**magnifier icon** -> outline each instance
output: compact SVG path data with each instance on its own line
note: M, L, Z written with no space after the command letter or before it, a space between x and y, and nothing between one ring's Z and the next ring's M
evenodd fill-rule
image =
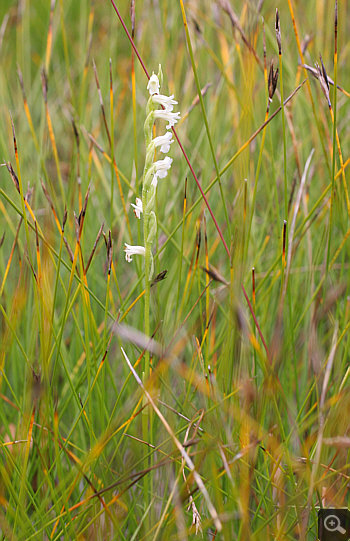
M333 515L328 515L324 520L324 526L329 532L333 532L337 531L342 534L344 535L346 533L346 529L344 529L341 525L341 524L340 520L338 516L331 514Z

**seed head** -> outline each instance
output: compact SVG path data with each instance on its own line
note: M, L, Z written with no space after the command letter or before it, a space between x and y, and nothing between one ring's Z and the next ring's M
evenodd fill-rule
M275 31L276 33L276 38L278 46L279 51L279 55L281 55L282 50L281 45L281 39L280 24L280 20L278 10L276 7Z
M273 60L270 65L270 67L268 79L268 87L269 99L271 102L276 89L278 78L278 74L279 72L278 67L275 72L273 66Z
M331 105L329 93L329 83L327 74L323 61L321 54L320 53L320 57L321 67L316 61L315 65L317 72L317 76L320 83L321 88L327 100L329 108L331 108Z

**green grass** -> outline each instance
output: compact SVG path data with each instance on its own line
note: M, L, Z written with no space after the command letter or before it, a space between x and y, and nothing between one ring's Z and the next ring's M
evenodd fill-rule
M265 1L257 14L257 2L186 2L169 0L136 2L134 37L136 48L150 75L162 64L164 93L175 95L182 118L175 128L186 154L175 141L170 153L174 161L168 177L158 183L156 204L158 229L154 252L155 275L168 271L150 290L150 335L155 339L149 355L145 327L144 263L138 255L128 264L123 253L124 242L143 245L143 228L130 207L141 193L145 151L143 128L147 98L147 79L110 2L56 0L52 3L44 1L0 1L0 160L9 165L0 168L0 303L0 539L25 540L34 539L182 540L202 538L195 526L200 524L204 539L271 540L317 539L317 508L349 506L349 412L350 236L347 196L350 101L346 92L330 90L331 112L318 81L299 65L299 50L308 33L312 39L303 52L305 64L313 67L321 52L328 75L344 89L350 89L349 9L346 3L338 3L338 55L334 62L334 1ZM266 35L267 71L271 61L284 70L268 112L262 16ZM275 32L275 8L279 9L283 55L279 58ZM130 2L117 3L124 21L131 33ZM189 162L208 201L207 208L190 168ZM292 98L279 110L281 94L285 100L298 88ZM11 116L18 150L15 156ZM31 190L29 205L23 198ZM17 70L23 78L23 95ZM65 208L68 216L62 234Z

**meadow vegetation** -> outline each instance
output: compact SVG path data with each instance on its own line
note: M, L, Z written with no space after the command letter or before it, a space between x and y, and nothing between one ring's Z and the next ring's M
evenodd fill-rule
M350 231L349 168L350 13L348 3L331 0L144 0L138 1L0 0L0 309L0 538L6 540L67 539L134 540L316 540L318 508L349 506L349 421ZM169 155L174 160L166 178L158 179L155 204L158 226L152 247L154 270L151 277L141 255L125 260L124 244L144 245L142 221L134 216L135 197L141 197L146 150L143 127L146 117L148 74L157 73L161 63L163 75L162 93L175 96L180 114ZM163 121L156 121L152 136L164 134Z

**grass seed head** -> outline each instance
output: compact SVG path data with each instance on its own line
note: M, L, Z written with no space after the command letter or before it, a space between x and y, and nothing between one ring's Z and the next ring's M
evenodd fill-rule
M110 229L108 234L107 249L107 256L108 272L110 275L112 263L113 250L113 247L111 235L111 231Z
M272 99L275 93L277 85L279 69L277 68L275 72L273 66L273 62L272 60L270 67L268 79L268 86L269 100L272 101Z
M19 194L20 192L19 181L17 176L15 173L11 163L9 162L4 162L6 163L2 165L5 165L9 172L13 181L18 192Z
M135 30L135 0L131 0L130 5L130 13L132 32L132 38L134 38Z
M48 82L47 75L45 69L43 68L41 72L42 89L45 105L47 102Z
M327 74L323 61L321 54L320 53L320 57L321 67L316 61L315 65L317 72L317 76L322 90L327 100L329 108L331 108L331 105L329 91L329 83Z
M155 285L157 283L164 280L166 277L168 271L165 269L156 275L156 277L152 280L151 287Z
M64 212L62 223L62 234L64 231L65 226L67 219L67 208L65 205Z
M275 29L276 34L276 38L278 46L279 51L279 55L283 54L282 53L281 41L280 22L279 13L277 7L276 10Z

